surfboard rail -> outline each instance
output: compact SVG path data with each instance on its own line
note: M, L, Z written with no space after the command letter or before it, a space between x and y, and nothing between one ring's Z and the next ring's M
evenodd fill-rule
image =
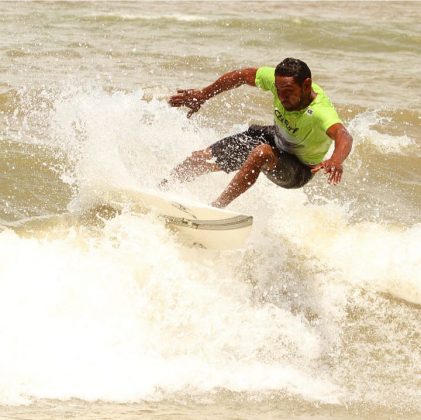
M222 230L241 229L245 227L252 226L253 221L253 217L251 216L240 215L226 219L216 220L200 220L196 219L192 220L190 219L171 216L161 215L160 217L170 224L183 226L188 227L193 229L204 230Z
M138 189L119 188L108 191L101 195L102 199L138 214L153 213L172 230L179 232L185 242L211 249L231 249L238 248L244 245L250 233L253 222L252 216L225 209L194 203L188 203L184 200L165 195L142 191Z

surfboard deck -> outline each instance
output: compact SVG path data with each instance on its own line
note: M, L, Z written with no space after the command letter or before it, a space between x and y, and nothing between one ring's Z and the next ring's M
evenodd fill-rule
M234 249L244 245L251 231L253 220L252 216L210 206L180 201L164 194L156 194L139 190L127 189L118 189L107 192L106 196L109 202L114 204L119 203L120 206L129 206L130 211L136 213L155 213L157 217L164 221L167 227L180 234L183 240L189 244L210 249Z

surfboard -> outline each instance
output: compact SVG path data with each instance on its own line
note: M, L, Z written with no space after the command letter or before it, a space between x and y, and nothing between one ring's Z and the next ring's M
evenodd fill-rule
M158 194L132 189L119 189L108 191L103 198L107 197L107 201L114 206L117 204L125 208L129 207L130 212L143 214L152 212L165 223L168 228L177 232L184 242L199 247L211 249L235 249L244 245L251 231L253 220L252 216L210 206L178 200L164 194Z

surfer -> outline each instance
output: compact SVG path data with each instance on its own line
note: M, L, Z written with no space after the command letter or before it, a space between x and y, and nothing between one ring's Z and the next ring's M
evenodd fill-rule
M190 110L187 115L189 119L209 99L218 94L245 84L258 87L273 94L274 124L269 126L251 125L248 130L222 139L207 148L194 152L175 168L171 174L171 179L186 181L203 174L221 170L227 173L238 171L227 187L211 205L218 207L225 207L232 201L251 187L262 172L274 183L284 188L301 188L321 169L328 174L328 183L337 184L341 181L344 161L350 153L352 145L352 137L344 126L330 100L321 88L312 81L311 72L307 64L298 59L286 58L275 68L271 67L249 68L233 71L223 75L210 85L200 90L194 89L178 90L176 95L170 97L169 104L174 107L187 106ZM334 150L332 156L324 159L333 140ZM161 186L169 181L163 180Z

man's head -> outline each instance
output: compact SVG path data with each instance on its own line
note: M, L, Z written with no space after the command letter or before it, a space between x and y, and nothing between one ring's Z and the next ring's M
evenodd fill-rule
M287 111L295 111L307 107L311 101L312 92L311 87L311 72L306 63L298 59L290 58L286 58L275 68L275 84L279 98L282 104Z

